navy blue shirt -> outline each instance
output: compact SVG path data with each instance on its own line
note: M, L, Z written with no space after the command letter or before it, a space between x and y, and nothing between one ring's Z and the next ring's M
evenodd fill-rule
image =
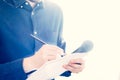
M32 34L36 36L46 42L46 43L55 45L65 49L65 44L62 40L62 27L63 17L61 9L53 3L46 1L38 3L33 9L29 4L29 3L24 0L0 0L0 80L24 80L28 77L27 76L23 69L22 64L24 58L34 55L35 51L36 51L41 48L41 46L44 44L36 40L32 37L30 35ZM68 76L71 74L68 72L61 74L64 76Z

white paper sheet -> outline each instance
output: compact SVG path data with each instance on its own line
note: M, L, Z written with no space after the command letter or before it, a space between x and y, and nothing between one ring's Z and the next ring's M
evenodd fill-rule
M27 79L28 80L49 80L58 76L64 72L67 71L67 70L63 68L63 65L68 63L71 59L81 58L85 57L86 53L80 53L82 54L78 53L73 53L75 54L70 54L63 57L58 58L55 60L50 61L46 63L36 71L30 75L29 76Z

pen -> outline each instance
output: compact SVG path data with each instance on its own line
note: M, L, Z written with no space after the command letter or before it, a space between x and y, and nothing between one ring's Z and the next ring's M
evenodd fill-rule
M48 44L46 42L39 38L31 34L30 36L39 41L43 43L44 44Z
M40 42L44 43L42 44L48 44L46 42L39 38L31 34L29 35ZM65 54L62 54L61 57L65 56Z

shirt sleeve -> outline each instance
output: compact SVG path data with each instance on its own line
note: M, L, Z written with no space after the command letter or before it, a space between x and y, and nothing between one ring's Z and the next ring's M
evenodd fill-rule
M22 62L23 64L23 59L21 59L11 62L3 64L0 64L0 80L24 80L28 77L27 76L23 69Z
M58 46L64 50L65 53L66 43L63 38L62 34L63 30L63 15L62 13L60 19L60 23L59 26L60 24L59 29L59 34L57 44L58 42L57 46ZM62 76L67 77L71 76L71 71L66 71L59 76Z

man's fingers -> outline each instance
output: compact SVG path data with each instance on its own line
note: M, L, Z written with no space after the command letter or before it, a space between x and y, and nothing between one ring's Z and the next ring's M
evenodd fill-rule
M79 59L74 59L70 60L69 64L79 63L84 64L86 62L81 58L77 58Z
M79 58L77 59L70 60L70 62L66 65L63 66L64 68L74 73L76 73L80 72L84 69L85 65L85 63L84 65L85 61L83 59Z
M53 45L49 45L47 44L42 46L45 47L47 49L59 52L63 52L63 48L62 50L60 47Z
M57 59L56 58L56 56L47 56L46 59L49 61Z
M74 73L76 73L81 72L84 68L84 66L79 66L81 65L77 66L79 65L75 66L71 65L64 65L63 67L68 70Z

